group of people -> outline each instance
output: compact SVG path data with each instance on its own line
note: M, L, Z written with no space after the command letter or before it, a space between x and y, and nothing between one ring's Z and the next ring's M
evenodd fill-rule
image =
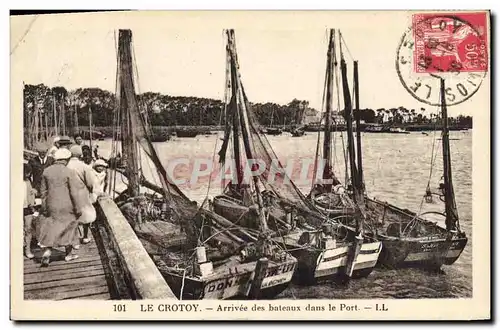
M90 226L96 219L95 205L97 198L105 193L107 186L107 162L98 156L96 151L94 156L89 146L83 145L83 138L79 135L74 135L74 142L67 136L54 138L53 146L49 147L43 144L37 145L36 150L38 155L24 162L24 182L25 186L24 205L24 253L27 258L33 258L32 245L33 239L43 250L41 262L42 266L49 266L53 247L65 247L65 260L69 261L78 258L77 251L81 243L86 244L91 241Z

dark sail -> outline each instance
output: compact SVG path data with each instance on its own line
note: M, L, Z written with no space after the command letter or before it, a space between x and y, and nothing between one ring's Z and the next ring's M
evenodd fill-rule
M131 50L132 35L130 30L120 30L119 39L120 81L120 95L119 102L122 110L127 108L124 123L127 126L125 131L132 134L121 134L127 135L129 139L135 139L141 146L145 152L153 162L162 182L162 186L165 190L167 194L174 193L184 199L189 200L182 192L172 181L162 164L148 136L144 121L140 114L135 92L133 77ZM138 169L138 165L136 164L131 170L133 175L129 179L129 184L139 184ZM129 149L124 151L131 155L137 155L137 148L132 146L136 143L127 143Z
M444 178L444 186L445 188L444 193L446 217L446 228L448 231L459 229L458 224L459 218L455 198L452 177L451 160L449 138L448 120L447 109L445 94L445 83L442 77L440 83L441 105L443 126L442 131L443 164Z

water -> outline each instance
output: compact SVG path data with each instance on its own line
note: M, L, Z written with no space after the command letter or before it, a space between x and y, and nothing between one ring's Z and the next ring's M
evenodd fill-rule
M367 278L354 280L346 285L329 283L310 287L292 286L281 294L278 299L308 298L323 299L335 298L341 299L404 298L431 298L472 297L472 131L461 132L450 132L453 179L461 226L470 240L460 258L452 265L442 267L442 272L434 273L417 269L403 269L395 270L375 269ZM425 135L418 132L408 134L362 133L364 179L369 196L384 200L399 207L422 212L430 210L443 212L445 206L436 197L433 204L422 203L422 197L430 177L430 188L436 188L442 175L442 152L439 132L429 132ZM181 138L155 145L163 163L168 164L169 160L183 158L191 159L191 166L177 166L175 173L176 178L190 178L195 158L211 158L217 145L216 154L221 143L219 134L192 138ZM313 156L316 149L317 133L307 133L304 137L294 138L285 133L280 136L271 136L267 137L279 158L297 160ZM208 192L209 181L207 176L195 184L185 184L180 186L189 198L202 202L206 196L211 197L221 192L220 183L212 181ZM343 147L340 133L335 134L335 172L344 181ZM106 156L109 152L111 144L107 141L99 141L102 156ZM433 144L435 155L433 170L430 176L431 159ZM147 165L143 167L146 177L154 177ZM310 184L300 184L299 188L305 192L310 188Z

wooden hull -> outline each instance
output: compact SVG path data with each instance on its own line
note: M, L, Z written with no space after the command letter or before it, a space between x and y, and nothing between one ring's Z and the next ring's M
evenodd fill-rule
M134 228L139 238L166 280L169 286L177 297L187 300L210 299L232 299L239 298L244 299L249 298L249 292L252 281L255 275L257 261L240 261L240 257L232 256L213 266L214 270L205 276L197 275L191 275L183 276L183 267L174 271L172 267L168 265L172 259L183 261L187 258L182 256L182 248L187 242L187 238L177 225L167 222L155 221L143 224ZM283 291L290 283L297 265L297 261L292 255L288 255L283 260L270 260L258 295L260 300L264 297L271 298ZM192 262L186 270L191 269Z
M176 136L179 137L193 138L197 136L198 135L198 131L188 131L178 130L180 131L176 131Z
M184 277L182 275L159 269L174 293L179 299L188 300L210 300L233 299L248 299L251 284L255 274L255 270L256 262L250 262L229 268L221 267L221 270L215 270L215 273L206 278L200 277ZM291 281L298 261L294 258L290 258L282 262L270 262L261 286L258 299L271 299L287 288Z
M292 255L296 257L299 263L294 280L296 282L300 284L310 285L319 282L342 280L347 278L346 273L346 267L349 250L353 244L351 244L329 249L308 248L298 249L296 245L288 245L291 251ZM381 242L362 243L360 252L355 261L352 278L358 278L367 277L372 271L377 264L380 252L382 247ZM278 243L280 238L275 239Z
M448 233L446 229L433 222L420 218L412 211L400 209L393 205L368 198L365 199L368 221L377 227L376 233L370 232L365 233L382 241L383 246L379 261L380 265L391 268L409 267L430 268L439 268L442 264L451 265L459 258L468 241L464 233L460 232L454 233ZM415 228L404 234L399 234L407 228ZM326 212L332 212L336 210L321 209Z
M394 240L382 239L383 244L383 248L380 259L380 264L386 267L393 268L415 267L432 269L441 267L443 264L450 265L454 263L460 256L468 241L466 237L454 237L450 239L443 238L414 240L406 239L398 239Z
M298 260L298 267L294 279L301 284L312 284L318 281L329 280L333 280L337 277L342 277L345 273L345 267L347 263L347 255L352 243L343 243L337 247L332 248L304 247L304 243L299 243L303 230L297 229L294 232L277 236L274 239L275 242L290 250L292 255ZM381 243L376 241L363 243L361 248L361 252L355 261L354 272L352 278L368 276L377 263L378 258L381 251ZM248 215L248 208L236 202L233 202L225 196L214 197L213 206L215 212L229 220L234 222L239 221L241 225L250 224L252 220ZM269 215L278 218L279 211Z
M278 128L269 128L265 129L265 134L272 135L280 135L282 134L282 130Z

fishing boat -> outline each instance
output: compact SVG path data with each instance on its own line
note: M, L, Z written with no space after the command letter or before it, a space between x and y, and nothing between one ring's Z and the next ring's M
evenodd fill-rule
M444 212L430 212L418 213L397 207L393 205L366 197L367 208L378 236L383 242L383 247L380 262L390 267L415 266L436 269L444 265L451 265L459 258L468 241L466 234L460 228L459 217L456 205L452 176L447 109L445 94L445 81L441 78L440 87L442 126L443 182L440 186L439 198L444 202ZM432 194L428 184L427 191L423 198L427 201L432 201ZM426 219L430 214L440 217L445 222Z
M199 133L200 132L196 129L180 129L176 130L176 135L177 137L188 138L192 138L196 137Z
M175 294L180 299L227 299L232 298L269 299L280 293L288 286L296 265L296 259L278 247L272 241L260 238L258 230L250 231L234 225L229 221L209 210L205 202L198 206L196 202L192 201L173 183L162 164L149 136L150 128L146 126L145 113L140 113L137 98L135 93L131 45L133 33L129 30L120 30L118 41L117 100L116 104L114 132L121 130L120 141L114 138L111 157L115 157L119 151L123 156L124 169L113 168L110 173L111 178L108 192L114 197L116 203ZM153 169L153 180L147 179L143 171L146 160ZM116 196L116 183L120 180L126 180L126 189Z
M363 179L361 135L359 123L357 123L356 145L357 153L357 165L353 141L352 114L347 116L349 153L351 168L351 185L347 189L350 199L362 206L366 221L365 235L382 241L383 247L379 260L380 264L393 268L409 266L415 266L435 269L440 268L442 264L453 264L459 257L467 243L467 238L464 232L460 230L458 213L456 206L452 181L451 165L444 80L441 80L441 108L443 120L442 136L444 182L441 187L441 197L445 204L445 213L431 212L419 214L366 196ZM328 192L317 195L316 199L318 208L325 214L338 212L338 207L329 206L334 200L339 199L338 194ZM354 60L354 97L356 111L359 111L359 96L358 63ZM343 69L344 95L344 101L350 102L349 90L347 84L347 77ZM437 221L425 219L430 214L437 215L445 218L445 227ZM357 224L352 218L347 217L342 220L345 225L354 228ZM432 193L429 187L424 198L431 201ZM342 69L346 66L343 58ZM350 105L346 103L346 109L350 109Z
M212 203L214 211L236 224L242 225L246 228L254 228L259 222L267 225L268 233L275 242L294 255L298 260L298 266L295 278L301 283L310 284L323 280L330 280L337 277L346 278L367 276L375 266L380 250L380 243L373 240L368 244L357 244L356 232L338 224L333 217L329 219L316 210L285 173L272 182L272 171L283 168L266 138L261 132L256 117L252 110L241 81L234 37L234 31L230 30L228 34L230 74L226 78L231 89L226 91L227 99L226 124L225 137L219 152L220 161L224 166L227 152L231 152L236 168L236 178L226 185L223 194L216 196ZM263 173L253 175L245 181L245 174L257 169ZM262 160L264 164L250 164L257 159ZM247 168L242 170L246 162Z

